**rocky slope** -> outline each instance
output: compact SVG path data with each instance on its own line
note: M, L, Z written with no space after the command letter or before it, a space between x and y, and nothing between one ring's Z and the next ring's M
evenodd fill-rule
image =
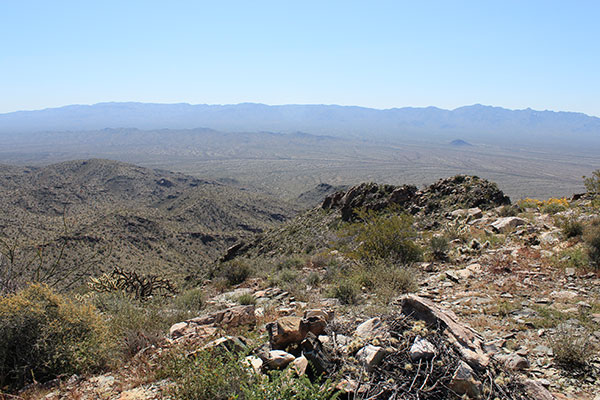
M235 271L245 266L253 271L238 284L225 288L217 275L198 284L209 298L199 315L171 326L160 345L143 350L121 370L94 377L69 377L45 387L36 386L21 394L26 398L64 399L69 398L147 399L182 398L182 388L189 389L192 382L209 382L209 369L224 373L235 364L220 364L219 354L232 354L237 365L243 365L254 386L266 390L271 380L286 379L276 390L310 382L313 396L338 393L341 398L478 399L597 400L600 377L600 275L591 258L587 259L588 238L573 226L592 229L599 214L595 199L535 201L525 200L513 206L496 186L478 178L461 176L442 180L424 189L366 184L329 196L321 206L262 234L254 240L229 251L229 261L218 267L225 271ZM414 241L425 249L424 259L406 266L372 258L360 260L348 249L361 243L338 244L346 226L358 227L368 222L357 217L356 208L370 208L389 220L402 211L413 215ZM179 367L165 374L165 357ZM434 238L445 238L447 245L434 247ZM201 366L208 353L210 369ZM282 375L271 373L287 367Z

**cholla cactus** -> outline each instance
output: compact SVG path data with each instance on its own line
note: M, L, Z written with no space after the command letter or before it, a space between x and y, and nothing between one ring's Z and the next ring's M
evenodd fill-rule
M104 292L123 291L130 294L137 299L144 300L149 298L156 294L167 296L174 295L177 291L175 285L170 280L153 275L139 275L134 271L128 272L123 270L116 266L110 274L104 274L97 278L91 278L88 282L88 287L92 290L98 292Z

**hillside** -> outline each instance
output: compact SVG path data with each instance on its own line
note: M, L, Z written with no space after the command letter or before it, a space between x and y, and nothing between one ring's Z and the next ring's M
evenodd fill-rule
M521 200L513 204L497 185L479 177L461 175L439 180L426 187L364 183L329 194L320 205L246 238L224 253L221 261L207 263L205 273L189 281L175 296L139 300L126 287L110 286L105 276L74 300L88 313L90 305L110 332L118 332L99 347L122 353L116 368L105 364L94 373L69 373L46 383L34 384L17 393L25 399L145 399L287 399L426 399L596 400L600 378L600 229L597 192L571 199ZM114 224L127 225L148 248L182 241L161 234L162 221L135 218ZM35 286L6 299L0 298L0 311L12 316L8 303L29 310L25 322L39 315L35 302L54 295ZM163 203L159 200L151 209L172 208L180 219L186 214L177 201ZM27 373L12 370L16 377L0 376L19 388L30 379ZM33 362L24 367L53 376L43 366ZM91 350L78 344L75 348L87 355ZM61 355L70 356L69 348L58 347ZM158 276L171 278L175 275L165 270ZM175 177L156 172L161 180ZM330 191L325 185L315 192ZM89 160L105 166L105 161Z
M41 265L49 274L56 260L60 260L60 267L73 272L67 280L60 272L53 269L51 282L68 280L70 284L81 284L80 275L91 275L110 270L115 266L145 272L169 271L179 278L196 273L203 268L203 264L217 257L222 250L241 238L266 229L283 221L294 213L294 206L260 194L219 183L161 170L154 170L114 161L93 159L66 162L45 167L22 167L0 166L0 202L3 206L0 216L0 232L5 248L14 247L19 251L18 258L24 265L34 258L33 265ZM44 250L37 259L34 254L39 247Z

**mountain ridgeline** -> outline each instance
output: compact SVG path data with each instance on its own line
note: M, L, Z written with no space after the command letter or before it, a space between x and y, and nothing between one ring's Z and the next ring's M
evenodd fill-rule
M572 112L537 111L531 109L515 110L479 105L461 107L453 110L445 110L434 107L420 108L395 108L382 110L352 106L322 105L282 105L274 106L250 103L230 105L151 104L145 103L101 103L93 105L73 105L36 111L23 111L0 114L0 133L27 133L39 131L82 131L109 128L168 129L188 129L201 127L224 131L249 132L264 131L290 133L301 131L316 135L326 135L348 138L402 140L418 137L425 140L444 138L452 140L458 136L466 140L494 143L512 140L518 143L563 142L571 144L591 142L600 143L600 118Z

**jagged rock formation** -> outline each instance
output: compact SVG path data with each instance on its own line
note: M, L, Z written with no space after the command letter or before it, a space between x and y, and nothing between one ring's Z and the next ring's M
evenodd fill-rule
M450 211L459 208L471 208L478 207L483 210L510 203L510 199L493 183L475 176L458 175L453 177L439 180L425 189L419 190L413 185L394 186L385 184L365 183L355 186L345 191L339 191L327 197L323 202L321 207L326 210L337 209L341 210L343 220L348 221L353 219L355 215L355 210L364 208L377 211L392 206L397 206L413 214L423 211L430 214L442 209Z

